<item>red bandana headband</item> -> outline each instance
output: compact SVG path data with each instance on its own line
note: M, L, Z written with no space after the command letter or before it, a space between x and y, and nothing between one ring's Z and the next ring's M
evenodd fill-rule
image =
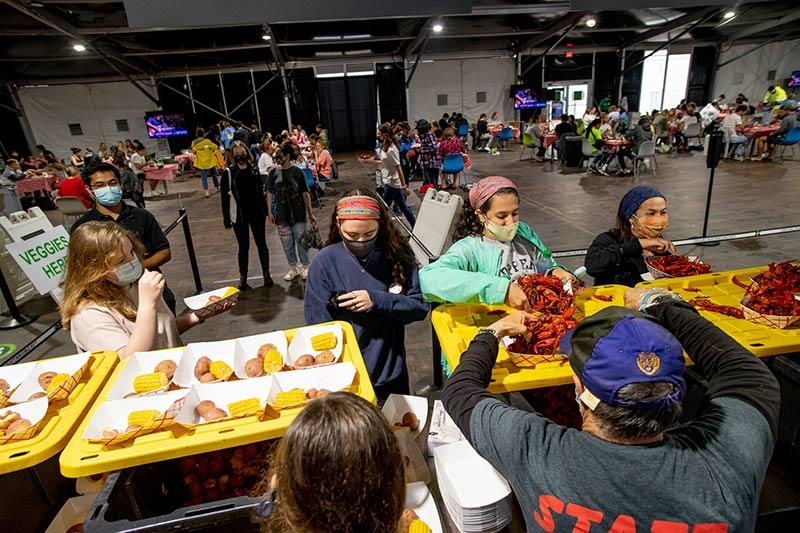
M377 201L370 196L358 196L350 196L340 199L337 204L336 215L339 220L380 220L381 208Z

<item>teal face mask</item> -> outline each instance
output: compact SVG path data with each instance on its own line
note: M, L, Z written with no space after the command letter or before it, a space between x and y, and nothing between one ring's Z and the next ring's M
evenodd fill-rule
M95 198L99 204L109 207L116 205L121 201L123 193L121 186L110 186L108 187L103 187L92 191Z

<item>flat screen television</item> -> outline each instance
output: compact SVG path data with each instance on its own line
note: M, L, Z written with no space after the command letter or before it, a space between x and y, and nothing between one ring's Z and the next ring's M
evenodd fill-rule
M149 138L158 138L188 135L188 130L186 124L185 115L176 113L172 114L161 112L147 112L145 115L145 122L148 132Z
M513 93L514 103L514 109L522 109L543 108L546 104L545 100L540 98L531 88L520 87Z
M787 85L789 87L800 87L800 70L796 71L794 71L788 80Z

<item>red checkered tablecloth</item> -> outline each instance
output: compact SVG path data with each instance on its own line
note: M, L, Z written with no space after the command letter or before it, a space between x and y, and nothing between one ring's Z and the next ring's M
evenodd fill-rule
M170 180L174 179L178 171L179 166L176 164L169 164L159 168L145 169L145 178L149 180Z
M556 134L554 133L547 133L544 135L543 142L543 147L546 149L553 145L557 138Z
M17 195L21 196L28 193L32 193L38 191L52 191L55 180L55 176L51 174L44 174L42 175L33 175L20 180L15 183Z
M174 156L174 160L180 165L184 165L188 163L193 163L196 159L196 155L192 153L186 153L184 154L179 154Z
M756 127L746 128L744 131L744 135L752 139L768 136L776 132L780 129L779 126L768 126L766 127L762 126L760 127Z

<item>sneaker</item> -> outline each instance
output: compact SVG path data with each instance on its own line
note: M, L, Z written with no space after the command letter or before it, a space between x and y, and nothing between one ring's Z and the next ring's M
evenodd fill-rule
M251 288L247 282L247 276L243 274L240 278L238 285L238 289L241 291L248 290L252 289Z
M285 282L290 282L296 279L300 273L295 267L292 267L283 278Z
M299 269L300 271L300 275L303 280L306 280L308 276L308 267L304 265L302 267L301 265Z
M764 158L761 156L756 156L751 158L751 161L760 161Z
M741 161L739 162L746 161L746 158L742 156L737 156L739 155L733 157L735 158L732 158L736 161Z

